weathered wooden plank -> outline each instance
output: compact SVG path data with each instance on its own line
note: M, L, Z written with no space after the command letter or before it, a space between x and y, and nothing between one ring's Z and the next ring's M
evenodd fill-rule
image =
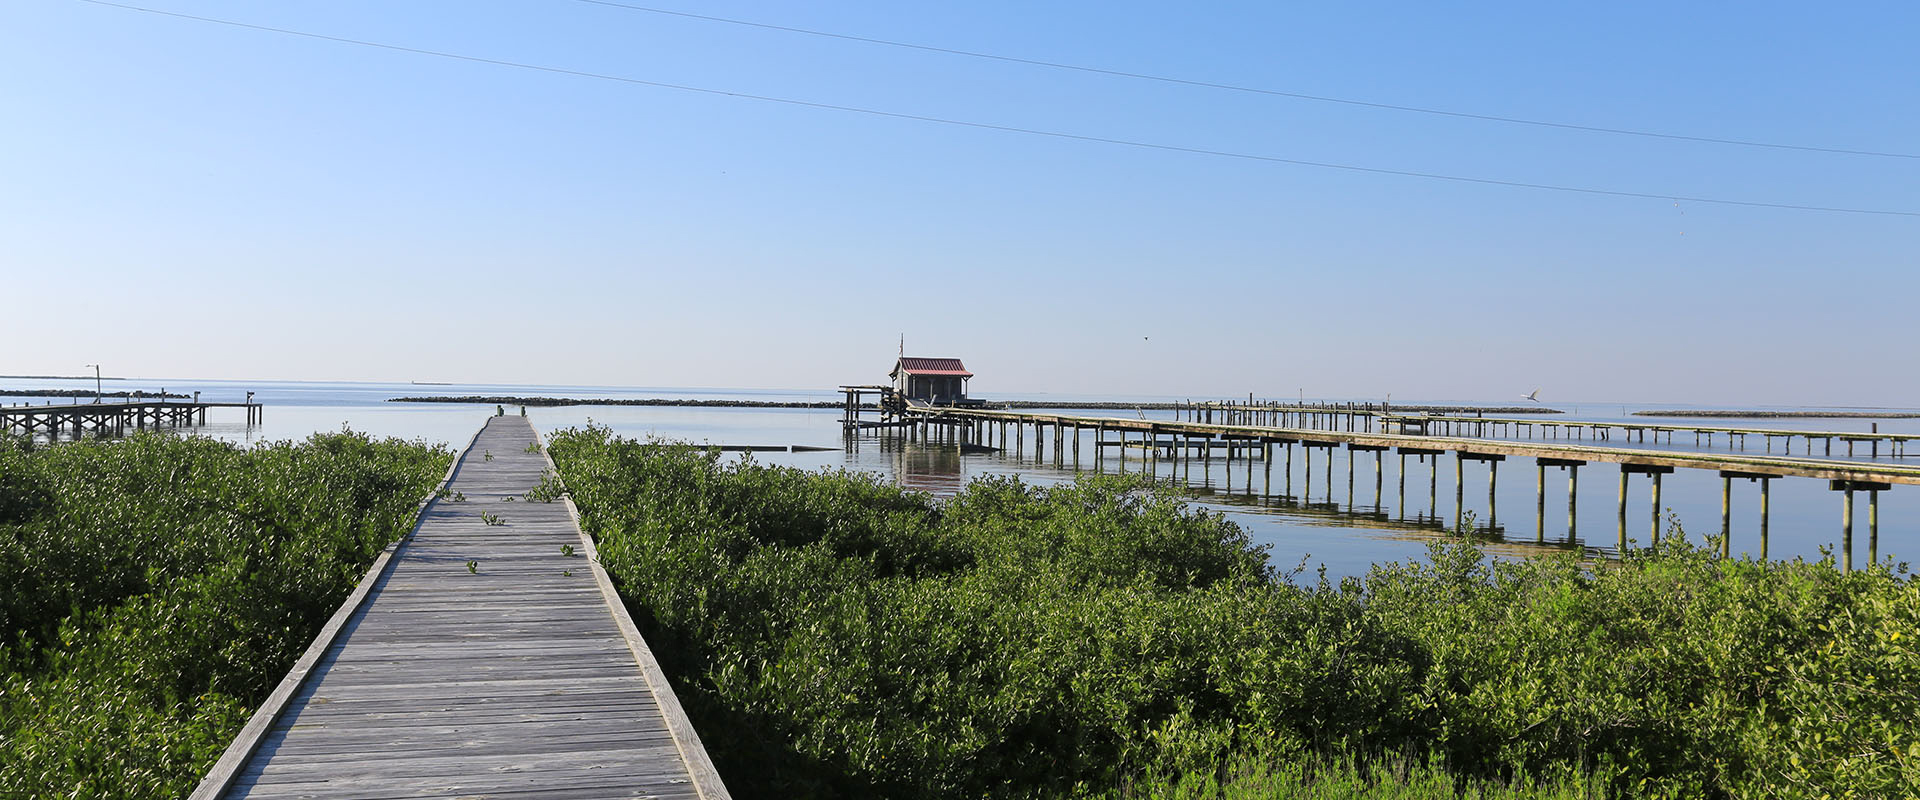
M459 754L492 755L519 753L532 754L573 751L595 748L616 748L662 745L672 747L670 732L663 730L647 734L620 733L570 736L564 739L550 738L531 741L515 737L495 737L491 739L443 740L420 744L406 748L370 752L358 749L345 752L298 751L287 749L276 750L273 761L277 764L330 763L360 761L373 761Z
M248 797L263 800L291 800L295 798L354 798L358 800L397 800L423 797L467 797L471 796L533 798L587 797L616 798L622 797L670 799L699 797L685 779L658 775L637 776L604 774L607 770L582 771L580 776L557 772L465 778L454 777L430 778L398 784L381 778L289 783L256 783L249 781L237 786Z
M258 783L294 783L313 780L339 781L366 778L399 778L420 777L455 778L492 774L512 774L529 775L545 772L574 772L583 762L592 768L616 771L627 774L667 777L678 763L678 755L670 740L664 738L654 744L617 744L590 751L495 754L437 754L354 763L329 762L271 763L258 772L250 771L246 776Z
M642 688L627 691L508 697L464 697L421 699L400 699L376 701L351 700L314 703L302 708L298 717L282 717L295 722L315 718L322 719L359 714L378 715L416 714L426 712L462 713L477 710L566 710L615 704L652 703L651 695Z
M388 685L364 684L351 687L352 699L372 700L424 697L486 696L493 697L531 696L577 690L584 691L647 686L644 678L636 673L610 676L557 678L546 676L518 679L494 679L448 683L395 681ZM316 684L299 696L303 701L309 698L342 699L347 695Z

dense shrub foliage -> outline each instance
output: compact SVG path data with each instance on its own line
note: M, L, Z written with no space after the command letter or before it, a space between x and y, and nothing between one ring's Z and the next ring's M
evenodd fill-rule
M717 453L620 440L595 427L555 434L550 447L610 570L668 670L730 785L740 797L1023 797L1095 795L1134 797L1535 797L1894 797L1920 792L1920 585L1885 565L1846 576L1824 563L1729 561L1683 542L1615 564L1584 565L1570 557L1491 563L1469 544L1436 545L1428 562L1379 566L1366 579L1302 584L1273 572L1237 526L1112 476L1044 489L1009 479L983 479L944 503L864 477L722 462Z
M290 666L384 546L407 532L416 503L435 486L451 459L445 449L342 432L246 449L203 438L144 433L121 441L76 443L38 449L20 440L0 442L0 694L0 797L184 798Z

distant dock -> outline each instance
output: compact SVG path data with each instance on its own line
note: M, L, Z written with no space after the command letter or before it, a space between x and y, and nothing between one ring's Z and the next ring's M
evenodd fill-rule
M81 436L90 432L97 435L123 435L130 431L150 428L177 427L207 424L207 410L217 408L239 408L245 410L247 426L258 424L262 419L263 404L251 401L238 403L204 402L193 400L156 400L8 406L0 408L0 432L57 437L63 434Z

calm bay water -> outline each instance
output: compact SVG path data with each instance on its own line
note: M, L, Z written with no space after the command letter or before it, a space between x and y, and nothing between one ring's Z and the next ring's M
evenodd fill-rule
M1332 577L1363 574L1372 563L1417 558L1456 516L1452 462L1440 459L1437 493L1429 495L1431 464L1408 458L1403 498L1398 456L1384 454L1376 495L1375 462L1370 454L1355 454L1349 485L1347 452L1335 450L1330 464L1317 452L1311 477L1298 447L1290 466L1278 456L1270 477L1259 461L1193 460L1184 471L1162 458L1159 474L1189 488L1195 504L1231 517L1268 549L1276 567L1325 568ZM838 401L837 391L563 386L455 385L166 379L107 381L106 391L199 391L204 401L242 401L249 390L266 406L263 423L248 427L239 409L217 409L193 432L245 444L342 429L460 446L495 409L491 405L390 403L388 397L427 395L508 395L595 398L678 398L774 401ZM849 443L842 435L839 410L580 406L526 409L542 432L594 422L623 435L721 444L802 445L835 448L827 452L754 454L762 462L811 469L844 469L874 473L916 490L947 496L981 475L1014 475L1040 483L1073 479L1071 455L1062 469L1025 453L962 453L952 445L927 444L867 434ZM1503 463L1494 504L1489 505L1486 465L1468 462L1464 503L1492 551L1511 556L1567 549L1602 558L1615 553L1617 468L1599 463L1582 469L1577 517L1569 530L1565 472L1548 469L1545 513L1537 514L1533 463L1525 458ZM1773 481L1769 556L1817 558L1823 546L1838 548L1841 496L1812 478ZM1663 518L1670 511L1696 540L1720 529L1720 482L1713 471L1681 470L1663 479ZM1880 495L1879 555L1884 559L1920 550L1920 487L1902 487ZM1920 433L1920 419L1766 419L1697 421L1707 425L1783 429ZM1734 481L1733 550L1758 553L1758 484ZM1683 405L1552 404L1567 413L1541 419L1679 421L1630 417L1635 410ZM1651 524L1648 480L1635 475L1629 493L1627 531L1632 541L1648 542ZM8 379L0 388L93 390L93 380ZM1867 546L1866 499L1856 495L1855 564L1865 564ZM1692 450L1693 436L1676 433L1673 445L1612 441L1607 445ZM1172 412L1063 411L1074 415L1172 418ZM1090 437L1082 443L1080 467L1094 468ZM0 395L0 402L43 404L49 399ZM1758 437L1748 437L1748 452L1765 452ZM1137 455L1124 462L1131 473L1144 467ZM1147 403L1176 397L1119 398ZM1120 463L1109 454L1104 466L1112 472ZM1057 396L1063 401L1106 398Z

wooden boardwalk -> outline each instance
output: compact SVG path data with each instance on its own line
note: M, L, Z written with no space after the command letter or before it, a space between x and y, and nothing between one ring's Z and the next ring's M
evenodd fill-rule
M724 798L728 795L661 673L597 564L568 499L543 504L523 498L551 466L531 425L523 417L494 417L483 427L451 473L450 496L427 504L413 536L388 552L195 793L195 798Z
M1036 459L1049 447L1041 431L1052 431L1054 460L1077 449L1081 432L1094 433L1096 449L1133 446L1124 437L1138 435L1141 441L1162 441L1166 436L1219 439L1214 446L1224 450L1228 440L1248 449L1273 444L1325 447L1343 446L1356 450L1376 451L1391 449L1406 454L1453 453L1474 461L1511 456L1581 464L1589 462L1619 463L1630 467L1712 469L1741 476L1806 477L1848 483L1920 484L1920 465L1750 453L1724 453L1595 445L1583 443L1461 437L1196 422L945 407L909 410L903 418L917 424L954 427L960 431L960 442L987 442L1016 452L1030 446ZM1020 428L1033 427L1035 439L1029 446ZM1158 449L1146 449L1149 461L1157 458ZM1109 432L1123 437L1118 441L1105 438ZM1014 435L1007 435L1006 425L1014 426Z

